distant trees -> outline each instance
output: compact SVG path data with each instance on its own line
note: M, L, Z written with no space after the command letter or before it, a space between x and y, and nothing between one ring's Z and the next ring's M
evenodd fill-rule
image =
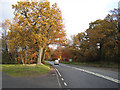
M61 49L61 54L62 58L66 57L68 59L72 58L74 62L91 62L95 61L104 62L118 62L119 60L120 50L119 45L120 47L119 40L120 42L119 36L120 38L120 34L118 26L118 9L115 9L110 11L110 15L109 13L103 20L99 19L93 22L89 23L89 28L84 32L78 33L77 35L73 35L72 38L72 43L65 45L65 47ZM57 58L57 54L59 57L60 55L56 53L58 53L60 52L58 48L57 49L54 53L56 54L54 54ZM70 52L69 54L65 52Z
M118 61L119 56L118 54L119 48L118 41L119 43L119 38L118 38L120 34L119 35L118 28L118 10L116 9L110 11L111 13L106 16L104 20L101 20L99 19L95 21L90 23L89 26L89 27L85 32L79 33L72 38L73 43L74 44L70 45L70 49L71 47L74 55L73 60L76 61L76 60L79 61L109 61L107 62L111 61L115 61L114 62ZM77 58L74 58L75 57Z
M69 60L71 58L70 54L71 56L71 52L69 48L67 47L58 46L57 49L54 50L52 56L50 57L54 60L58 59L59 57L62 61L63 59L64 57L64 60Z

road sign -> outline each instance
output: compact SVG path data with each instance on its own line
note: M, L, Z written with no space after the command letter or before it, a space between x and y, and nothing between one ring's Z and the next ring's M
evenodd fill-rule
M69 62L72 62L72 59L69 59Z

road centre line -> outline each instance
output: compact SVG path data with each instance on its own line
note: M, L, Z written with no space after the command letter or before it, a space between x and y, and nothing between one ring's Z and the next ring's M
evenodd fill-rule
M62 87L59 80L57 72L55 72L57 76L57 80L58 82L59 88L63 88ZM56 69L56 68L55 67L55 69Z
M79 70L90 74L95 75L99 77L101 77L108 80L112 81L116 83L119 83L120 85L120 80L112 78L113 77L106 76L96 73L86 70L74 67L71 67L71 68ZM69 67L71 66L66 66L66 65L64 66Z
M64 85L67 86L67 85L64 81Z
M64 80L62 77L61 80Z
M61 75L59 71L58 71L56 67L55 69L58 73L60 77L62 76ZM67 86L66 82L64 82L64 85ZM63 80L65 79L61 78L62 82Z
M59 75L61 78L61 75L59 71L55 68Z

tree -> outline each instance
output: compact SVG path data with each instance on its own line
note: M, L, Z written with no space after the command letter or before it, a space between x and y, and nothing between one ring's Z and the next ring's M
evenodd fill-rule
M110 45L112 46L112 48L114 48L113 50L114 50L114 53L112 54L112 58L116 60L119 61L120 58L119 56L120 56L120 48L119 45L120 45L120 29L119 26L120 26L119 19L120 17L119 17L120 16L120 9L118 8L118 9L110 10L110 13L105 18L105 20L111 23L114 31L114 33L112 35L115 35L113 36L114 39L112 40L112 42L109 42L109 44L110 44L109 47L110 47ZM111 53L112 53L112 50L111 50ZM112 45L111 44L112 44Z
M116 59L118 56L118 33L119 35L118 31L118 27L117 24L118 20L117 15L118 17L118 13L117 9L115 9L111 11L112 13L111 15L109 14L106 16L104 20L100 20L100 19L90 23L90 25L89 29L86 30L87 35L89 39L89 43L93 44L95 45L91 45L89 46L94 46L94 49L99 46L100 47L95 49L98 50L99 50L99 59L102 60L112 60L114 61L118 59Z
M55 60L59 58L60 58L61 54L62 56L62 50L61 52L62 48L60 47L61 46L57 47L58 48L54 50L52 57L53 60Z
M70 47L72 48L73 53L72 53L76 60L78 59L79 62L80 60L87 61L105 61L109 62L112 61L114 62L119 60L119 50L120 52L119 45L119 30L117 25L118 23L118 9L115 9L110 11L110 15L109 13L103 20L99 19L95 21L90 23L89 26L89 28L84 32L76 34L78 35L73 36L72 41L73 39L73 43Z
M14 21L11 25L10 31L9 33L9 37L11 37L9 41L9 43L11 42L15 42L16 44L16 46L23 48L24 48L26 44L27 46L32 48L32 46L38 48L38 58L37 63L40 64L41 64L41 60L45 53L46 49L49 46L47 45L54 44L63 43L65 40L65 31L63 29L63 24L61 12L59 8L58 8L56 3L51 6L50 7L50 2L46 1L39 1L41 2L31 1L31 2L27 0L23 2L21 1L14 5L12 5L13 9L15 9L14 16L15 14Z
M0 23L0 27L2 28L1 34L2 32L2 38L1 36L2 44L2 59L3 63L7 63L10 59L10 57L8 51L8 44L7 46L8 42L7 33L10 23L11 22L7 19L5 20L4 21Z
M99 45L99 52L100 60L104 60L106 55L106 54L105 50L110 52L110 49L111 51L114 47L114 44L116 46L114 42L115 42L116 36L116 32L117 30L113 23L106 20L97 20L94 22L90 23L90 26L88 30L86 31L89 39L90 44L91 43L95 45L93 46L97 46L98 43ZM109 49L105 48L106 44L108 48L108 45L110 45L110 48ZM113 55L112 52L111 54Z
M52 48L48 47L46 51L45 55L44 59L45 57L45 60L51 60L52 56L54 50Z

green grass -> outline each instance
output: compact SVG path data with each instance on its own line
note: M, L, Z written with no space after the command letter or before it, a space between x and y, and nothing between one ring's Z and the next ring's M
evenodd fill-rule
M113 63L101 62L69 62L61 61L61 63L68 64L77 65L90 66L99 67L103 67L114 68L118 68L118 64L117 63Z
M2 67L2 71L11 76L18 76L16 77L25 76L25 77L37 75L47 74L50 70L50 66L47 62L44 66L44 64L40 65L27 65L26 69L25 66L26 65L18 64L3 64Z
M2 64L0 64L0 71L2 71Z

